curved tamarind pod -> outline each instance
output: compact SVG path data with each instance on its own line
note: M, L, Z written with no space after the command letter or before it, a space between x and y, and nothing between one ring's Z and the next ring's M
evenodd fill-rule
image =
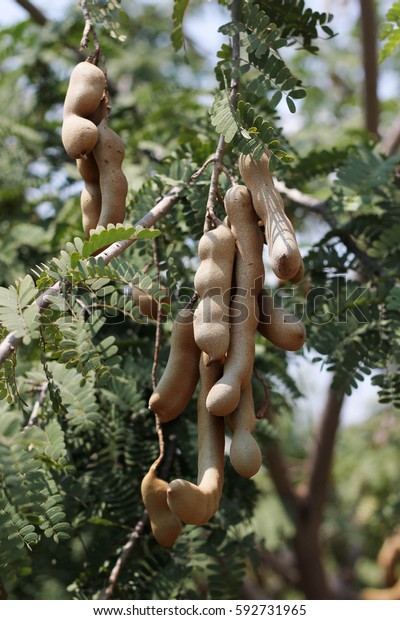
M179 416L188 404L195 390L199 376L199 365L200 351L194 339L193 328L193 313L189 310L181 310L175 319L172 330L170 351L167 365L161 378L149 400L149 408L157 414L161 422L167 422Z
M210 361L222 358L228 350L230 333L229 316L229 297L235 252L235 238L229 229L223 225L219 225L218 227L205 233L199 241L198 252L201 262L194 279L194 286L200 297L200 301L194 313L194 337L199 348L209 355Z
M237 409L226 418L229 427L233 434L230 450L230 460L233 467L238 474L244 477L249 478L255 475L260 469L262 462L262 455L258 443L252 435L256 422L251 381L242 391L239 403Z
M295 284L299 283L304 277L305 271L303 260L301 260L301 263L299 268L297 272L294 276L290 278L290 281Z
M157 477L154 467L152 466L149 471L143 479L141 485L141 493L144 505L148 513L151 527L154 537L161 546L166 547L171 547L177 539L182 529L182 523L170 510L167 503L167 494L168 482Z
M170 303L170 299L168 295L167 295L160 300L159 301L154 297L144 290L137 286L132 285L132 300L134 305L138 306L141 314L154 321L156 321L158 317L158 310L159 304L163 303ZM163 309L161 309L161 318L165 318L167 316L167 312Z
M273 298L264 288L260 293L258 298L260 313L259 322L257 328L260 334L270 341L274 345L286 351L295 351L300 349L303 345L306 339L306 331L303 322L294 315L289 313L283 309L274 306Z
M99 180L99 172L97 164L92 153L89 153L86 158L77 159L77 167L83 180L85 181L85 185L82 191L80 200L82 215L82 223L87 238L90 234L90 230L96 228L100 217L102 199L101 194Z
M239 169L244 180L251 193L255 211L262 220L265 226L265 236L272 268L276 276L283 280L291 279L296 276L301 266L301 258L292 224L285 214L283 200L274 185L273 178L269 170L269 157L266 152L259 160L255 160L251 155L239 155Z
M125 206L128 187L127 180L123 172L121 167L125 152L123 143L119 136L109 127L107 122L104 118L98 125L98 140L96 145L93 150L94 156L99 169L100 179L100 186L102 201L101 212L98 224L106 227L110 223L115 224L123 222L125 215Z
M103 97L105 86L105 77L103 71L89 62L80 62L72 71L64 103L62 133L62 142L67 153L74 159L85 157L94 147L98 139L98 133L96 125L89 118L97 109Z
M209 411L215 415L222 416L231 414L238 405L242 389L246 387L251 380L255 350L254 336L258 323L259 314L258 305L258 295L264 282L264 270L262 257L263 241L262 234L257 224L257 216L253 208L249 191L244 186L238 185L228 189L225 198L225 208L231 224L231 229L237 246L234 274L236 288L233 297L231 307L231 322L230 343L223 371L223 375L211 390L207 397L207 406Z
M167 493L167 501L171 511L185 523L197 525L202 525L208 522L217 511L221 496L224 477L224 419L212 416L208 411L205 403L207 394L221 374L222 368L221 362L217 360L210 363L207 355L203 352L199 363L201 383L201 388L198 400L198 474L197 485L185 480L177 479L170 482Z

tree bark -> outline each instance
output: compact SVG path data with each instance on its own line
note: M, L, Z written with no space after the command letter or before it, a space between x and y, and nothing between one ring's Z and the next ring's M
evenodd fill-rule
M19 5L28 12L33 21L42 26L47 23L47 19L43 13L28 0L16 0L17 4Z
M360 0L362 43L362 56L365 80L364 95L364 103L365 125L366 131L378 137L379 115L378 82L377 37L377 24L374 0Z

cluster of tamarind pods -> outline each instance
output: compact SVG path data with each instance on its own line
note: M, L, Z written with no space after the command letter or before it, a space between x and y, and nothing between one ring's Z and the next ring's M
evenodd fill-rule
M108 125L108 102L106 92L106 78L104 72L96 65L87 60L77 64L72 71L64 103L62 131L62 141L65 149L69 156L76 160L78 170L85 183L81 195L82 225L88 238L90 231L100 225L105 227L109 224L123 223L125 215L125 208L128 184L121 167L125 152L122 140Z
M286 350L298 350L303 344L306 336L304 326L296 317L274 306L272 298L264 288L263 233L260 224L264 227L271 268L279 279L300 282L305 272L292 225L285 212L282 199L275 187L269 167L269 153L265 152L259 161L249 155L240 155L239 162L240 173L246 185L233 185L226 193L224 200L226 219L203 234L198 245L200 264L195 275L194 286L200 300L195 310L184 309L179 312L173 323L170 352L166 367L149 400L149 407L163 424L172 420L183 412L195 391L200 378L201 385L197 400L198 448L198 473L197 484L179 478L168 482L157 477L157 460L150 468L141 485L142 498L148 513L153 534L160 546L171 547L180 534L183 524L203 525L211 519L219 507L224 479L225 419L232 434L230 449L230 462L239 475L249 478L258 472L262 463L261 451L253 435L256 422L251 382L255 352L255 334L257 330L276 346Z

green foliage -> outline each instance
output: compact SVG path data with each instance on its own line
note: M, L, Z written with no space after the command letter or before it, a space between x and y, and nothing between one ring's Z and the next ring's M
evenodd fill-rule
M241 153L252 153L256 159L261 156L265 148L269 149L275 157L289 164L293 159L282 147L276 131L270 121L258 114L251 102L253 96L267 99L269 111L273 112L283 98L290 112L296 113L296 101L305 97L306 93L300 80L295 77L281 56L280 49L289 46L292 38L304 37L304 48L311 53L319 49L311 45L312 39L318 36L316 27L319 23L331 37L333 33L325 23L331 18L327 15L305 10L304 3L288 2L285 10L294 9L297 28L287 27L284 33L281 9L273 5L265 7L252 1L241 4L240 13L235 20L221 26L219 30L225 35L239 39L240 53L233 52L233 47L224 43L218 55L221 59L216 68L216 73L222 94L218 93L210 110L211 120L217 131L225 137L226 142L232 142ZM227 89L240 78L240 94L238 103L231 101Z
M386 15L386 22L381 26L380 37L381 41L385 42L383 47L379 53L379 62L383 62L387 58L394 53L400 43L400 2L394 2L392 6L388 11Z
M303 0L243 2L239 13L219 29L227 38L218 54L216 95L210 111L209 65L193 47L189 58L175 52L185 44L182 27L189 1L174 1L172 44L170 15L159 5L128 6L129 20L120 10L120 2L99 0L90 6L107 64L113 123L127 145L124 168L129 184L126 225L96 229L88 240L82 240L79 204L81 185L75 165L63 152L60 137L61 107L82 35L83 21L79 10L71 10L63 21L40 28L30 20L3 30L0 39L0 100L3 104L0 200L0 232L3 242L0 260L0 338L11 331L25 343L0 366L0 570L10 598L98 598L130 533L142 516L141 480L159 454L154 419L146 407L151 393L156 326L132 301L132 286L139 286L158 300L172 298L163 308L172 315L190 300L213 165L202 167L216 149L216 132L225 136L224 168L217 187L222 197L237 172L237 151L258 157L268 148L287 186L330 196L320 207L330 229L308 243L307 232L318 228L306 209L288 204L288 214L306 235L308 274L290 302L306 322L309 354L334 373L334 385L351 393L370 374L383 404L399 406L399 204L398 157L384 158L364 134L345 132L340 123L348 107L330 104L329 75L340 71L340 62L321 70L314 64L319 37L332 38L331 15L307 9ZM242 584L255 573L268 598L294 595L264 565L260 545L287 558L296 524L276 495L267 466L256 480L239 479L226 458L224 492L217 515L203 528L186 526L172 550L160 549L146 527L124 567L113 596L122 599L228 599L243 596ZM387 531L399 521L400 505L395 491L398 431L388 434L385 451L377 453L378 434L395 427L396 412L391 412L351 435L344 431L323 536L330 570L342 574L343 555L355 540L372 559ZM307 396L291 375L293 356L256 337L256 365L260 379L252 377L256 409L270 405L279 422L257 421L256 435L264 452L278 441L288 462L288 472L295 482L302 482L311 431L296 416L299 399ZM168 451L171 439L177 445L167 477L196 480L197 431L194 399L180 418L163 427ZM180 186L179 200L154 231L134 226L173 186ZM290 137L279 113L294 112L304 96L307 85L310 118L318 108L322 117ZM110 264L91 255L104 247L134 237L138 240ZM162 320L157 377L161 376L168 357L171 320ZM54 284L41 313L33 301ZM230 98L231 83L239 82L237 102ZM233 53L233 38L239 38L240 54ZM222 205L215 205L219 218L225 216ZM323 127L331 133L325 145ZM288 285L279 284L284 299Z
M182 28L184 15L189 3L189 0L174 0L173 15L173 29L171 35L171 40L173 44L175 51L179 51L184 44L184 38Z

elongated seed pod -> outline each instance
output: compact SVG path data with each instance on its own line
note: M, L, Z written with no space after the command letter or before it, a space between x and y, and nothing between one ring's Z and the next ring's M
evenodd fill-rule
M229 318L229 301L235 250L235 240L231 231L222 224L215 229L206 232L199 241L198 252L201 262L194 279L194 286L200 297L200 301L194 313L194 336L197 344L201 350L208 354L210 361L222 358L228 350L230 329Z
M251 381L242 391L239 403L237 409L227 417L227 423L233 434L230 450L230 460L233 467L238 474L244 477L249 478L255 475L260 469L262 462L262 457L260 449L257 442L252 434L256 424Z
M262 234L257 224L257 216L253 208L249 192L246 187L238 185L231 188L227 191L225 198L225 207L236 243L236 259L234 273L236 287L231 306L231 324L230 343L222 377L211 390L207 398L207 406L210 412L216 415L228 415L234 411L238 405L240 398L241 390L247 386L251 379L255 349L254 336L258 323L259 314L258 305L258 295L264 282L264 270L262 257L263 241Z
M80 62L72 71L64 103L62 133L62 142L67 153L75 159L85 157L94 147L98 139L98 131L95 123L88 118L97 111L104 94L105 84L105 77L103 71L89 62Z
M164 303L170 303L170 298L166 293L165 297L160 300L158 300L146 291L137 286L132 285L132 300L134 305L138 306L141 314L154 321L156 321L158 317L158 310L159 304ZM162 308L161 309L160 318L164 318L167 316L167 312Z
M197 485L185 480L177 479L170 482L167 494L167 501L171 511L186 524L201 525L207 523L217 511L221 496L224 477L224 419L212 416L208 411L205 403L207 394L221 374L221 364L218 360L210 363L207 355L203 351L200 361L201 390L198 399L198 474Z
M101 209L101 193L99 181L99 172L97 164L92 153L85 158L77 159L77 166L81 176L86 183L81 193L81 197L80 201L82 214L82 223L87 238L90 234L90 230L96 228L99 220Z
M301 258L292 224L285 214L283 200L274 185L273 178L269 170L269 158L266 152L259 160L255 160L251 155L240 155L239 160L240 173L251 193L255 211L262 220L265 226L265 236L272 268L278 278L285 280L295 277L301 266Z
M151 527L154 537L161 546L166 547L171 547L177 539L182 529L182 523L170 510L167 503L167 493L168 483L157 477L155 469L152 466L149 471L143 479L141 486L141 492L144 505L148 513Z
M287 351L295 351L300 349L303 345L306 339L306 331L303 322L294 315L289 313L283 309L275 306L273 297L269 294L267 290L263 289L259 295L259 302L260 314L258 328L259 333L276 346Z
M175 319L172 330L170 351L167 365L161 378L149 400L149 408L157 414L161 422L167 422L179 416L188 404L195 390L199 376L199 365L200 351L194 339L193 328L193 313L189 310L181 310Z
M98 126L98 140L96 145L93 150L94 155L100 174L100 186L102 201L101 212L98 224L106 227L110 223L115 224L123 222L125 215L125 206L128 187L127 180L123 172L121 167L125 152L123 143L119 136L109 127L107 122L104 118Z

